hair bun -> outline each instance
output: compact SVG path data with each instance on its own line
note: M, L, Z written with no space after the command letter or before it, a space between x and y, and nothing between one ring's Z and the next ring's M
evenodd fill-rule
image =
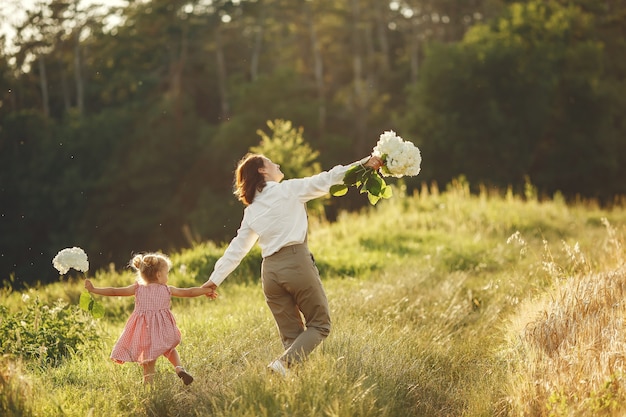
M130 265L130 266L136 270L140 271L143 261L143 255L135 255L132 259Z
M153 254L148 254L144 255L142 260L145 267L153 267L158 265L160 260L159 257L158 257Z
M159 253L149 253L145 254L138 254L133 257L129 263L129 266L139 273L142 277L145 274L152 276L163 266L167 266L168 270L172 267L172 262L166 255Z

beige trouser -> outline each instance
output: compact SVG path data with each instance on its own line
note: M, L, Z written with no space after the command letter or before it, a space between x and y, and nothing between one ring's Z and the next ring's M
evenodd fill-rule
M285 350L280 358L290 364L301 361L319 344L330 334L331 324L328 302L320 278L319 273L307 245L304 243L285 247L269 257L263 259L261 270L262 282L266 301L275 319ZM305 322L301 321L303 315Z

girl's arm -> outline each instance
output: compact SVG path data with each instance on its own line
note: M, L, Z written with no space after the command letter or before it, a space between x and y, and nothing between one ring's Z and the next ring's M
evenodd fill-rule
M126 287L94 287L90 280L86 278L85 283L85 289L91 293L106 296L132 296L135 294L135 290L136 284L133 284Z
M169 286L172 296L179 297L197 297L202 295L206 295L212 298L216 298L217 294L215 293L214 288L206 287L198 287L180 288L172 286Z

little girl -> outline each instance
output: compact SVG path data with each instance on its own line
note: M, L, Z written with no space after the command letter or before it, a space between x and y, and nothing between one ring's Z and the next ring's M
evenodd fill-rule
M195 297L203 295L215 298L216 294L209 288L194 287L190 288L179 288L167 285L169 271L173 265L168 257L159 253L148 253L134 256L130 262L130 267L137 271L137 281L128 287L94 287L89 279L85 280L85 288L92 293L107 296L135 296L135 307L111 353L111 359L117 363L136 362L143 366L144 383L150 383L153 378L157 358L163 354L173 365L177 374L187 386L193 382L193 377L183 368L176 346L181 342L181 334L171 310L171 296L180 297Z

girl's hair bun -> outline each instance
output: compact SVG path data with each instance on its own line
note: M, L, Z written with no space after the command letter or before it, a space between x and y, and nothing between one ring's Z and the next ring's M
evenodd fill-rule
M157 281L157 273L163 266L167 266L168 272L172 265L171 260L166 255L159 253L147 253L145 254L137 254L130 260L129 266L137 272L139 278L145 282L153 282Z

